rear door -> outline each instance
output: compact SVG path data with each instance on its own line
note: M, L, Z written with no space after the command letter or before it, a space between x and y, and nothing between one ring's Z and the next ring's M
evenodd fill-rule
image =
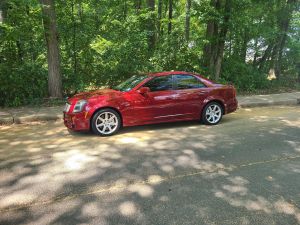
M173 75L175 93L173 97L176 102L176 106L174 107L175 113L183 117L192 118L199 118L201 110L203 106L203 102L208 94L209 88L204 85L196 76L190 75L182 75Z

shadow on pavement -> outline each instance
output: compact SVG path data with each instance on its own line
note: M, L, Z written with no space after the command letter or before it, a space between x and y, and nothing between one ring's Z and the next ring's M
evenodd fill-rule
M60 123L48 123L34 126L22 125L0 128L0 224L162 224L296 224L300 222L300 212L298 207L300 203L300 175L299 158L275 161L279 158L300 155L299 128L299 109L277 109L276 116L267 115L262 111L256 110L253 115L246 111L233 115L217 126L205 126L195 122L155 125L127 128L121 133L115 136L103 138L87 133L76 133L71 135Z

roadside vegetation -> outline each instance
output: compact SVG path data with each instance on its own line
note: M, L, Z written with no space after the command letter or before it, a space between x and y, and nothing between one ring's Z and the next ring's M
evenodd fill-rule
M52 104L60 101L48 100L54 98L59 99L83 90L99 87L115 85L133 74L158 71L179 70L196 72L222 83L233 83L241 94L270 93L300 90L300 3L296 0L100 0L1 0L0 5L0 106L17 106L27 104Z

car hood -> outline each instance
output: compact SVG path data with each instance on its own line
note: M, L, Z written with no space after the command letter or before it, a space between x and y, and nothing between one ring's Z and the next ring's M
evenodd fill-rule
M120 92L112 89L99 89L101 90L96 90L87 92L83 92L79 93L68 99L68 100L70 103L74 103L74 101L83 100L83 99L86 100L93 98L95 99L100 97L104 97L113 98L119 96Z

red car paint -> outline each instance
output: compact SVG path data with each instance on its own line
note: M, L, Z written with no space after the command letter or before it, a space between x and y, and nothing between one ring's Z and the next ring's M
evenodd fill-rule
M129 91L125 92L109 89L105 89L77 94L68 100L70 107L68 111L64 113L64 123L69 129L76 130L90 130L90 121L96 111L105 108L111 108L116 110L120 115L122 119L122 126L131 126L167 122L190 120L199 120L202 111L205 105L212 101L218 101L223 107L225 115L236 110L238 104L236 98L236 92L233 86L229 85L223 85L217 84L210 80L203 77L198 74L179 71L173 71L171 72L165 72L149 74L146 78ZM138 92L142 86L155 77L162 76L170 76L172 75L192 75L201 81L207 87L189 89L171 90L148 92L146 96ZM82 112L76 113L72 112L77 101L84 99L88 101Z

